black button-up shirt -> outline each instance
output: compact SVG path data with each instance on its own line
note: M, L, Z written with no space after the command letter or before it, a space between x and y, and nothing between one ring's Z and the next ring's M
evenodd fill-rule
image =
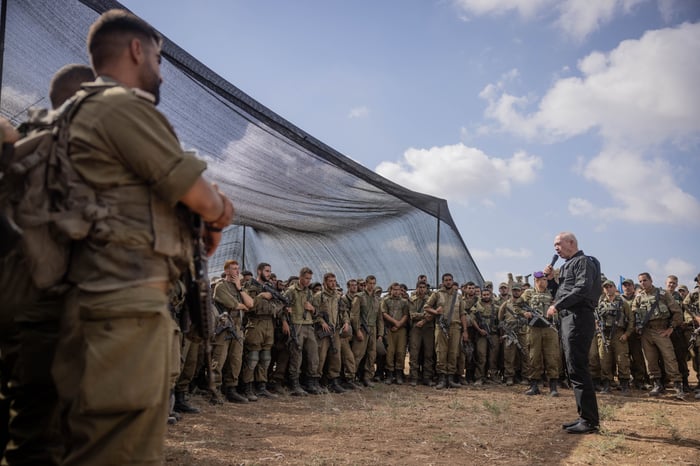
M587 309L593 311L597 305L599 298L602 293L600 263L595 257L585 255L580 249L576 254L567 260L561 268L558 285L554 280L549 280L548 287L557 293L553 304L558 311L567 310L575 311Z

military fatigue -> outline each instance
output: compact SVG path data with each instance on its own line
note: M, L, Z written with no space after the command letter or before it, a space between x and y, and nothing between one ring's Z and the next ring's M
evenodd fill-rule
M68 278L78 286L62 320L61 338L54 363L54 374L62 397L69 405L67 424L71 435L65 464L96 464L159 463L163 461L163 448L168 402L172 329L166 293L167 283L179 278L180 268L191 258L191 238L172 207L194 184L205 168L204 163L183 152L171 126L155 108L153 96L145 92L132 90L100 78L97 83L113 86L85 100L70 125L70 156L76 170L96 192L98 204L105 207L106 217L96 220L87 238L74 244Z
M356 371L356 363L351 344L353 337L353 328L350 322L350 311L354 294L347 293L341 297L339 304L339 313L344 316L348 323L348 330L347 334L340 334L340 341L341 365L345 380L350 381L354 379Z
M457 361L457 373L460 377L462 382L465 383L465 377L470 378L474 376L475 370L471 361L466 361L466 354L460 350ZM474 317L476 313L481 311L481 309L478 298L476 295L469 297L463 295L462 300L464 304L465 311L470 322L473 322ZM473 344L476 340L476 334L475 330L470 323L467 330L470 338L470 344Z
M700 325L700 287L696 287L692 292L688 293L683 303L683 308L685 312L686 322L688 328L688 332L694 332ZM696 375L698 383L697 387L700 388L700 337L696 337L695 344L693 350L693 365Z
M527 320L523 315L525 311L523 308L525 302L522 296L516 299L512 297L502 304L499 310L499 321L504 325L513 328L520 344L523 349L522 354L515 344L506 344L504 347L504 376L508 378L514 377L517 373L519 368L523 378L531 378L531 371L529 361L529 356L527 342L527 331L528 329Z
M326 322L333 334L318 339L318 369L319 374L323 372L324 366L328 363L327 375L329 379L335 379L340 376L341 364L341 345L339 333L344 324L349 323L349 316L346 314L341 314L339 310L339 297L335 290L324 289L313 295L312 304L317 311L316 313L315 324L317 331L321 331L322 322Z
M681 324L673 329L675 330L671 333L670 338L678 364L678 368L683 381L684 387L688 387L689 369L687 361L689 354L688 349L690 333L687 329L682 303L682 299L678 291L674 291L671 296L679 306L681 315Z
M262 286L251 281L246 288L246 292L253 300L253 307L247 312L248 322L245 329L244 352L244 361L240 377L243 383L248 384L252 382L261 383L267 382L268 370L272 358L271 351L274 341L274 319L284 304L272 299L266 299L259 294L263 292Z
M234 283L222 279L214 288L213 298L215 306L220 313L215 330L216 334L212 348L212 359L214 382L216 386L222 385L224 392L228 389L233 389L237 387L242 365L244 337L241 325L243 312L237 308L243 301Z
M374 376L377 345L377 340L384 332L384 323L380 313L379 302L379 298L373 294L363 291L357 293L353 299L350 316L350 318L354 333L352 347L354 359L357 365L365 358L362 380L371 380ZM360 341L357 336L358 329L362 331L364 338ZM357 373L359 374L361 368L357 367Z
M636 385L640 386L648 381L648 376L641 343L641 335L635 330L630 336L628 340L630 363L630 371ZM634 294L627 296L623 294L621 297L628 305L631 309L635 296ZM636 314L632 311L632 320L636 322Z
M529 362L533 379L538 380L544 375L550 381L558 379L560 370L560 353L561 353L558 333L556 329L551 327L539 327L529 326L528 333L528 342ZM525 291L522 296L531 309L546 317L547 310L553 301L553 297L549 290L539 291L534 287Z
M634 317L628 303L622 298L618 296L611 300L604 293L596 310L598 323L603 322L603 327L599 329L609 344L606 349L602 338L598 338L598 350L601 366L601 380L613 381L615 367L617 367L618 377L621 382L630 380L630 370L629 347L627 341L634 330Z
M412 296L410 301L411 305L410 313L411 325L409 344L410 370L410 376L412 380L416 381L421 377L426 383L432 380L434 374L435 332L435 321L434 316L424 311L424 307L429 295L420 298L416 295ZM421 361L421 353L423 357Z
M676 327L681 325L682 321L680 308L671 295L663 290L653 287L649 290L642 289L633 301L632 310L636 315L637 322L644 323L641 336L642 345L649 375L652 379L657 380L661 378L661 369L659 365L659 356L663 359L665 371L670 380L674 382L681 382L681 375L678 369L678 365L670 338L659 335L671 326Z
M308 302L312 304L312 294L309 288L303 288L297 283L287 289L284 294L289 300L291 304L290 327L294 327L298 341L290 343L289 375L291 380L299 380L302 364L302 358L304 358L306 365L306 376L313 379L320 377L319 368L319 358L318 341L313 327L314 313L306 310L303 305Z
M488 333L485 335L478 334L475 343L475 377L477 381L487 378L495 381L498 368L498 363L500 340L498 330L499 321L498 318L498 307L492 300L488 302L480 300L479 304L482 309L475 314L475 318L480 328Z
M197 367L199 353L200 341L196 338L186 333L183 337L181 352L181 371L175 386L175 393L187 393L189 390L189 386L195 375Z
M381 306L382 315L387 315L398 321L405 319L403 326L395 330L392 326L385 321L385 327L387 330L387 342L386 369L390 374L395 371L399 371L403 374L404 370L407 340L407 327L410 311L409 301L401 297L397 297L389 296L388 299L383 300Z
M460 350L462 338L463 325L462 318L466 319L466 311L464 305L464 301L460 299L458 291L453 288L447 291L444 287L431 295L423 309L443 307L443 314L437 319L445 319L448 326L447 334L439 327L437 321L435 326L437 363L436 372L442 376L446 375L448 376L457 374L457 361Z

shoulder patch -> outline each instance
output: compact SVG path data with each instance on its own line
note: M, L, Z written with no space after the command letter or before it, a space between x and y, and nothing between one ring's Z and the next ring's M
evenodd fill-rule
M131 88L131 92L136 96L142 99L146 100L155 105L156 99L154 95L148 92L138 88Z

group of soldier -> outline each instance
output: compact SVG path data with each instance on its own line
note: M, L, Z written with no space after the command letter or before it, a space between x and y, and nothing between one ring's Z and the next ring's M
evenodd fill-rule
M324 274L321 282L313 283L313 271L306 267L286 281L278 280L267 263L258 264L255 275L241 270L237 260L228 260L221 278L211 283L216 323L212 344L209 401L244 403L285 395L300 396L361 390L376 383L422 385L443 389L489 384L528 385L525 395L540 395L540 383L546 387L550 396L559 396L558 388L568 387L556 316L547 318L546 311L553 301L552 284L556 277L535 271L533 284L520 280L500 283L496 293L488 280L480 287L469 281L460 286L449 273L443 273L441 286L433 290L425 275L420 275L411 294L406 285L394 282L383 293L374 276L348 280L343 291L333 273ZM650 396L660 396L669 382L674 385L676 397L682 399L690 392L688 360L692 360L697 374L700 316L698 309L698 287L690 293L686 286L679 287L676 276L668 276L665 289L654 287L649 273L641 273L638 286L630 279L622 281L622 294L611 280L605 280L596 315L596 334L589 352L589 366L599 393L610 393L615 389L628 396L632 389L648 390ZM182 371L174 384L174 412L198 412L187 400L197 374L207 375L194 333L192 328L183 335ZM173 315L180 315L182 299L173 294ZM700 398L697 385L694 398ZM405 369L408 350L408 374Z

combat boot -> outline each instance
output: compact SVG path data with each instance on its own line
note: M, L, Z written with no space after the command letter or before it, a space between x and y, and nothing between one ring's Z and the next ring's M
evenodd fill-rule
M684 375L682 379L682 385L683 391L686 393L690 393L691 391L691 387L690 389L688 375Z
M451 388L461 388L460 380L459 376L455 375L451 376L447 376L448 383L448 387Z
M250 382L245 384L245 388L244 395L249 401L253 402L258 400L258 398L255 394L253 386L253 382Z
M225 392L225 397L229 402L238 403L248 403L249 401L248 399L240 394L236 391L235 387L228 387Z
M395 382L395 379L392 373L390 372L384 380L384 382L386 385L390 385Z
M447 386L446 375L444 374L440 374L438 383L435 388L438 389L445 389Z
M602 387L600 391L601 394L609 394L611 393L610 382L608 379L604 379L603 381L602 379Z
M530 388L524 393L529 396L533 395L537 395L541 394L541 393L538 386L538 381L531 378L530 383Z
M674 388L676 392L674 396L678 399L680 400L684 400L686 395L684 391L683 386L681 382L675 382L674 384Z
M658 379L654 379L653 382L653 387L649 393L649 396L651 396L655 397L660 395L660 394L665 392L665 388L661 385L661 383Z
M215 405L220 404L224 404L224 400L221 397L218 392L218 390L214 391L210 391L209 394L210 395L209 402L210 404Z
M256 396L274 399L278 398L278 395L274 394L267 390L266 383L267 382L260 382L256 383Z
M402 385L404 382L403 375L403 371L399 370L397 370L396 373L396 378L395 376L396 384L398 385Z
M624 396L629 396L630 394L630 385L629 380L625 379L620 379L620 384L621 394Z
M549 382L549 387L550 391L549 396L552 397L559 397L558 386L558 381L555 379L550 379Z
M338 378L333 378L335 379L332 379L329 385L330 392L331 391L339 394L346 393L346 391L341 385L338 380Z
M364 385L364 387L371 388L375 386L375 384L368 378L364 378L362 381L362 385Z
M290 381L290 394L293 396L308 396L309 393L302 389L299 383L299 379L295 379Z
M187 401L185 392L175 392L175 400L174 404L173 411L183 413L189 413L196 414L200 412L200 410L190 405Z
M513 386L514 384L513 377L507 377L506 380L506 386Z
M318 379L316 378L310 378L307 384L306 391L310 394L315 395L319 395L323 393L320 386L318 384Z

